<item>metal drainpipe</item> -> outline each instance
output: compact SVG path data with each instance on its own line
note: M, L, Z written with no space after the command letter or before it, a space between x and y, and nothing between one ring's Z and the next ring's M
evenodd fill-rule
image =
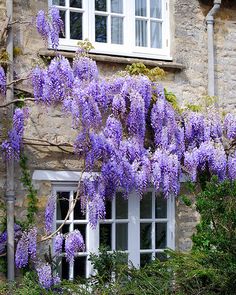
M8 282L13 282L15 277L14 252L14 212L15 202L14 181L14 159L7 161L6 168L6 199L7 221L7 276ZM12 28L10 25L8 29L7 44L7 51L9 58L9 65L7 71L7 84L13 80L13 33ZM9 18L9 22L12 22L13 16L13 0L6 0L6 5L7 17ZM9 102L14 99L14 90L13 84L7 88L6 101ZM8 119L12 118L13 112L13 106L11 106L7 112Z
M220 8L221 4L221 0L214 0L214 5L207 15L206 18L208 37L208 95L211 96L215 96L215 77L214 64L215 66L214 59L215 61L214 54L214 28L213 30L214 22L214 16ZM218 106L218 102L216 102L216 106Z

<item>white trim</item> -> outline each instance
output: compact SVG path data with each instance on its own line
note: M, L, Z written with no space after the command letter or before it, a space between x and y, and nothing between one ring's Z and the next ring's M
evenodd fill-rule
M78 182L80 179L82 171L76 171L60 170L62 171L56 170L35 170L33 173L32 179L34 180L47 181L51 181L70 182ZM83 179L91 177L94 177L98 175L98 173L94 172L90 173L86 172L84 172L82 178Z

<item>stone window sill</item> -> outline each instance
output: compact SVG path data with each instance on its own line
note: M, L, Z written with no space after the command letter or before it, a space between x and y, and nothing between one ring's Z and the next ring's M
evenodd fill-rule
M131 64L140 62L147 66L152 67L159 67L167 71L180 71L186 68L183 64L170 61L161 61L149 59L137 58L115 56L99 54L89 54L90 57L94 60L98 62L114 63L119 64ZM42 56L47 56L52 57L56 56L56 52L52 50L48 50L42 49L40 50L39 51L39 55ZM73 58L74 56L74 52L64 51L59 51L60 54L68 58Z

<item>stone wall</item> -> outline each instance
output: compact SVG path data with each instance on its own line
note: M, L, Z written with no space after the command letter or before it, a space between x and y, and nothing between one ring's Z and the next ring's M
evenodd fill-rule
M183 64L185 70L169 70L166 78L163 82L164 86L176 94L180 103L193 100L207 94L207 37L205 17L211 6L198 0L170 0L171 30L171 53L174 61ZM236 11L235 7L223 7L216 17L215 34L217 94L221 103L233 106L236 105L235 93L236 89L235 67L236 47L235 43L236 33ZM31 114L26 131L26 137L41 137L59 142L73 142L74 135L70 128L71 121L62 117L60 111L47 109L40 110L32 105ZM26 76L34 64L39 61L38 50L46 47L45 43L39 38L33 25L29 24L14 25L15 69L16 76ZM62 153L57 149L27 146L26 151L30 165L31 173L36 169L79 170L80 165L73 156ZM176 249L187 250L192 246L190 238L198 218L194 210L188 209L179 201L177 201L176 224ZM14 20L31 20L39 9L47 9L47 0L32 1L28 0L14 0ZM17 200L17 214L22 218L26 213L24 209L26 202L24 198L25 192L20 182L16 180ZM99 62L98 66L104 76L125 68L125 64ZM42 217L42 213L47 195L50 193L50 184L44 184L36 183L39 190L40 206L39 221ZM0 194L3 194L4 178L4 166L0 163ZM17 89L25 90L31 95L32 89L27 81L17 85ZM15 178L20 178L18 173Z

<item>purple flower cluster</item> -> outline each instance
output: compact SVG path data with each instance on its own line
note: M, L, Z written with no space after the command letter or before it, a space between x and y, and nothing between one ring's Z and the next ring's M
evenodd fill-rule
M30 258L34 259L36 258L37 244L37 229L38 228L34 227L28 231L28 250Z
M60 16L59 10L55 7L52 7L49 12L49 19L46 15L44 11L40 10L37 15L36 20L36 25L38 32L42 37L45 40L49 39L50 41L51 39L53 49L57 49L57 48L59 44L59 34L64 31L64 25L62 20Z
M74 256L80 251L84 250L85 245L84 242L83 238L81 234L78 230L75 230L67 234L65 241L65 247L66 257L68 261L68 262L72 263L74 260Z
M74 76L81 80L85 82L90 82L93 80L98 78L98 71L97 67L96 62L87 57L82 57L77 57L74 59L72 68L73 70Z
M55 236L54 241L54 251L55 255L60 255L62 252L62 250L64 238L63 234L59 233Z
M54 219L55 214L56 202L57 198L55 194L51 194L48 199L48 200L45 211L45 230L47 234L50 234L52 232Z
M4 69L0 66L0 94L1 94L5 95L6 91L6 77Z
M225 117L224 123L224 127L226 132L226 135L228 139L234 139L232 140L236 139L236 115L234 115L230 113L228 113Z
M8 132L8 139L4 141L3 142L1 146L2 150L5 155L6 159L9 159L14 158L18 160L20 156L20 154L23 138L22 140L24 129L24 122L28 116L28 108L24 109L16 108L14 112L13 119L12 129Z
M60 283L60 279L58 275L58 274L53 275L52 272L51 266L47 263L40 263L36 268L37 273L40 286L45 289L50 289L51 287Z

